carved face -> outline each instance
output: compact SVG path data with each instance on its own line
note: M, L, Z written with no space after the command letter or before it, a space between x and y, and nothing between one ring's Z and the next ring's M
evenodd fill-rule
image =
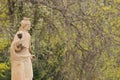
M23 29L28 31L29 29L30 31L31 25L31 24L29 20L29 19L26 18L21 21L21 26Z
M31 26L32 25L29 24L25 25L24 29L28 31L29 29L30 31Z

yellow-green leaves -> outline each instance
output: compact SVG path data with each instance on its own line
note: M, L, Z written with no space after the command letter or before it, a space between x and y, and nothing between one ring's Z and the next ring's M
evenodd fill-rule
M0 77L5 77L5 72L11 68L5 63L0 63Z
M106 11L111 9L111 6L106 6L102 7L103 10Z
M120 0L114 0L118 3L120 3Z

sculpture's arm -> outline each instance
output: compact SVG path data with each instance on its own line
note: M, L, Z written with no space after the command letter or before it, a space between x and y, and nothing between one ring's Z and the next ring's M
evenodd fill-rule
M15 52L18 53L28 48L26 48L26 47L22 45L22 41L16 41L14 44ZM21 55L15 54L22 58L30 57L32 60L35 58L35 55L29 54L31 55ZM29 50L31 53L31 46L30 44Z

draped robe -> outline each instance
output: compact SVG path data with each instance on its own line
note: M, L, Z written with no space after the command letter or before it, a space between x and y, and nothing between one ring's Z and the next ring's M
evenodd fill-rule
M29 51L30 45L30 34L26 31L18 31L15 36L13 42L12 41L10 50L11 60L11 80L32 80L33 76L32 64L31 59L31 55ZM18 43L21 43L24 48L25 49L20 50L22 51L16 52L17 47L16 47ZM17 35L19 34L22 34L22 38L20 40Z

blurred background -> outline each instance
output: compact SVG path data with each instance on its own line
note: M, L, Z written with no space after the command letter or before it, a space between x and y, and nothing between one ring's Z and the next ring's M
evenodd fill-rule
M25 17L29 17L32 24L32 28L30 32L32 40L31 41L32 49L31 54L36 54L36 59L33 63L34 75L34 80L120 80L120 0L0 0L0 80L10 80L11 73L10 68L10 48L11 42L20 25L20 21Z

